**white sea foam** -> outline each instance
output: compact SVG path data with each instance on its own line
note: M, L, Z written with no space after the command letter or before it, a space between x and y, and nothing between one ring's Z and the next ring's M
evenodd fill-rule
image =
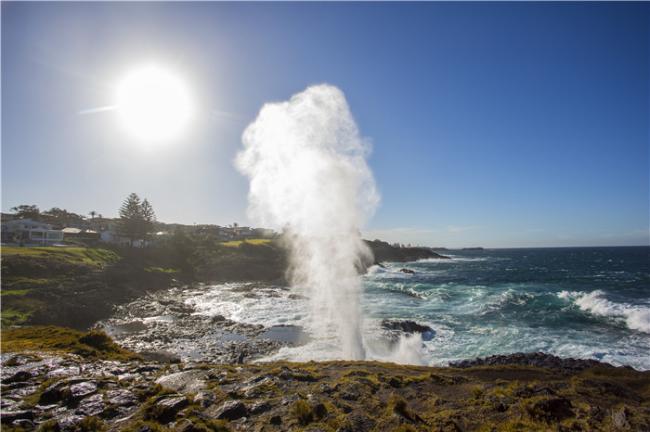
M465 257L453 255L445 255L451 259L431 258L427 258L419 259L414 262L419 263L425 263L446 264L450 264L466 262L477 262L486 261L490 258L486 257Z
M582 310L598 316L624 320L628 328L646 333L650 333L650 308L648 307L612 302L605 297L605 293L601 290L596 290L591 292L562 291L557 294L559 298L571 300Z

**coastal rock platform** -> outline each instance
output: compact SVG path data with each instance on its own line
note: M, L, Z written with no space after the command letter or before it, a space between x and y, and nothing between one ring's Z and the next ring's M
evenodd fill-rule
M231 364L169 363L138 360L112 360L90 359L71 354L38 352L2 354L2 431L250 431L308 430L315 431L520 431L543 430L566 431L650 431L650 373L596 363L581 363L533 354L520 354L460 363L448 368L405 366L387 363L342 361L299 363L282 362L236 365Z

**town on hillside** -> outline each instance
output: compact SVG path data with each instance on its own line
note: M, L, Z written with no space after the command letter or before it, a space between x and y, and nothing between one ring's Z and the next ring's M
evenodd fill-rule
M97 246L103 244L109 244L138 247L153 245L177 232L181 232L188 235L210 237L222 242L258 239L271 239L277 236L276 232L270 229L241 226L237 223L226 226L221 226L214 224L198 224L188 225L173 223L164 223L156 220L152 207L146 199L140 202L137 194L131 194L124 202L119 212L120 216L116 218L109 218L91 210L87 215L79 214L56 207L42 212L37 205L21 205L11 208L12 213L1 213L1 245L30 247L41 246Z

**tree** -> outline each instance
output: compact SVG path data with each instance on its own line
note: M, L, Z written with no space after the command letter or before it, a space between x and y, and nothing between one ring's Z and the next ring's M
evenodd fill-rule
M15 214L16 217L21 218L38 220L40 217L40 211L37 205L20 205L12 208L11 209Z
M128 238L131 247L134 241L140 239L141 228L143 219L140 199L137 194L131 193L125 200L119 210L120 219L119 228L120 234Z
M135 240L146 240L154 228L155 217L155 213L153 208L147 199L141 200L137 194L131 193L123 203L119 211L120 217L119 229L121 234L129 239L130 244L132 247Z
M56 207L42 213L42 218L48 222L54 225L58 225L64 227L73 225L82 226L85 224L84 217L78 214Z
M142 224L142 235L144 239L147 239L149 235L154 229L154 223L156 219L155 213L153 208L149 201L145 198L141 204Z
M90 217L91 215L91 220L95 218L97 216L97 212L93 210L89 212Z

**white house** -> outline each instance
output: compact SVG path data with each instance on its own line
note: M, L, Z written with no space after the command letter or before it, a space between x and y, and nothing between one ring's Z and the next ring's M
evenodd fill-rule
M2 237L3 241L28 245L37 245L44 246L62 242L64 235L62 230L56 230L49 224L29 219L17 219L2 223Z

